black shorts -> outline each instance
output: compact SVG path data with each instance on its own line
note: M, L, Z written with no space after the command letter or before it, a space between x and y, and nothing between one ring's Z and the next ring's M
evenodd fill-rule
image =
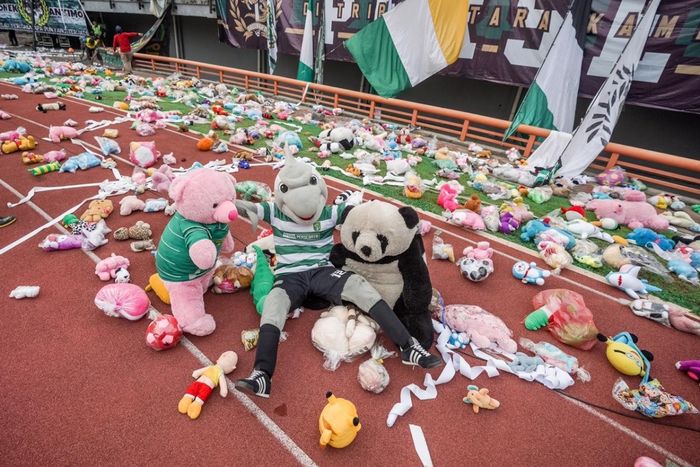
M283 274L277 277L274 284L274 288L280 288L285 291L291 302L290 311L302 306L318 309L342 304L342 291L349 277L355 273L338 269L332 266L326 266L310 270L296 273Z

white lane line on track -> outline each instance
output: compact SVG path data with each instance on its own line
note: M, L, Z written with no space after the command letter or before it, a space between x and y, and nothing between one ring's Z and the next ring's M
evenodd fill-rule
M642 436L633 430L580 401L567 397L557 392L559 396L576 406L582 409L637 441L664 456L668 459L683 467L693 467L693 464L681 458L650 440Z
M314 467L317 465L306 452L301 449L264 411L255 404L251 398L235 389L233 382L227 376L226 380L229 387L230 391L235 397L263 426L297 461L301 465L310 467ZM184 347L204 366L208 366L212 364L211 360L207 358L205 354L188 339L183 336L181 340ZM49 214L38 206L32 201L28 201L26 204L47 221L53 219ZM21 199L23 195L13 187L0 178L0 184L16 196ZM87 252L82 250L95 264L102 259L93 252ZM64 233L69 233L61 225L54 226L60 231Z

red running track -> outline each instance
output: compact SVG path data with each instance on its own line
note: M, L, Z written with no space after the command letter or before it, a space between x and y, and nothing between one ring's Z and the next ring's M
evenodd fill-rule
M309 339L315 316L312 310L287 323L288 340L282 343L272 396L268 401L234 394L223 400L214 394L196 422L178 414L175 406L203 358L214 360L228 348L239 353L239 368L229 376L232 380L248 373L254 354L242 350L240 330L258 327L258 318L248 294L206 295L206 305L217 321L217 331L206 338L190 338L191 345L157 353L144 345L145 321L133 323L106 317L93 304L94 295L103 284L94 275L94 259L79 251L45 253L35 246L52 227L0 257L0 282L5 295L17 285L42 285L42 292L37 300L3 299L5 357L0 368L3 390L0 454L8 465L26 464L26 459L64 464L142 464L165 461L179 466L203 460L212 465L315 463L319 465L415 465L420 463L413 449L408 423L422 426L435 465L632 465L637 456L646 455L661 461L668 457L680 464L700 464L700 444L697 432L662 425L668 422L699 430L698 416L685 416L654 423L628 412L628 418L571 400L536 383L525 382L507 373L491 379L480 377L473 383L489 388L502 407L475 415L461 400L470 381L460 376L439 388L436 401L414 401L414 407L390 429L385 419L404 384L422 384L424 372L402 366L396 357L385 362L393 381L382 395L366 394L356 382L357 367L364 357L330 372L322 369L322 358ZM616 300L624 296L598 280L569 270L549 280L546 287L564 287L581 292L595 316L597 326L608 335L627 329L639 335L641 346L654 352L653 373L669 390L699 404L698 386L673 368L674 361L698 357L698 339L636 317ZM449 303L474 303L500 316L518 337L555 342L547 332L527 332L521 323L538 288L521 284L509 275L515 258L531 260L531 254L494 242L496 273L482 284L471 284L460 277L457 268L447 262L428 260L433 283ZM72 118L78 121L113 118L122 114L110 108L99 114L87 113L89 103L67 98L68 111L40 114L32 110L41 98L21 93L19 100L0 103L14 118L0 123L2 131L21 125L38 138L48 136L48 127ZM95 193L95 187L36 194L32 201L10 211L20 219L11 227L0 229L0 249ZM0 202L15 201L34 187L98 182L112 177L111 172L98 168L74 174L52 173L39 178L29 175L16 154L0 157ZM364 428L348 449L319 449L317 421L327 389L356 403ZM567 348L593 374L591 383L576 383L566 393L601 407L623 412L609 393L618 375L607 362L600 344L588 352ZM173 152L184 167L219 156L195 151L196 136L161 129L154 138L161 153ZM144 285L155 266L150 253L132 253L127 242L112 241L94 252L100 259L114 253L129 257L133 282ZM161 214L138 213L124 218L117 211L107 221L112 230L143 220L151 224L157 240L168 219ZM430 217L457 251L483 238ZM236 174L237 180L253 179L273 183L275 173L268 167L256 167ZM247 223L238 220L231 225L239 249L255 238ZM137 136L122 123L118 140L124 151ZM328 177L331 197L348 186ZM118 169L128 176L133 167L120 159ZM170 309L152 296L154 307L166 314ZM40 154L60 146L41 141ZM80 153L83 148L64 142L69 154ZM0 83L2 93L19 91ZM432 233L425 240L429 256ZM82 139L93 145L92 133ZM483 363L467 356L471 365Z

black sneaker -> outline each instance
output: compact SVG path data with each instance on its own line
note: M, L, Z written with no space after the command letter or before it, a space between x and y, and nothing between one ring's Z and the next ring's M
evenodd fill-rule
M240 391L259 396L265 398L269 398L271 386L271 380L267 373L261 370L254 370L248 378L236 381L235 387Z
M436 367L442 365L443 361L438 357L431 354L424 349L414 337L411 338L407 347L401 349L401 357L403 364L414 366L419 366L427 369Z
M0 228L3 227L7 226L15 222L16 218L13 216L8 216L4 217L0 217Z

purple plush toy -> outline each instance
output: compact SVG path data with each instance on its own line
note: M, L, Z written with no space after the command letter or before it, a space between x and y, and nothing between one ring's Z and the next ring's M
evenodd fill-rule
M511 212L506 212L500 215L500 220L499 231L506 234L510 234L516 230L517 230L519 226L519 222L515 218Z
M681 371L686 373L689 377L697 382L700 382L700 360L688 360L684 361L680 361L676 362L676 368Z
M81 248L83 239L82 235L49 234L38 246L45 251L57 251Z

